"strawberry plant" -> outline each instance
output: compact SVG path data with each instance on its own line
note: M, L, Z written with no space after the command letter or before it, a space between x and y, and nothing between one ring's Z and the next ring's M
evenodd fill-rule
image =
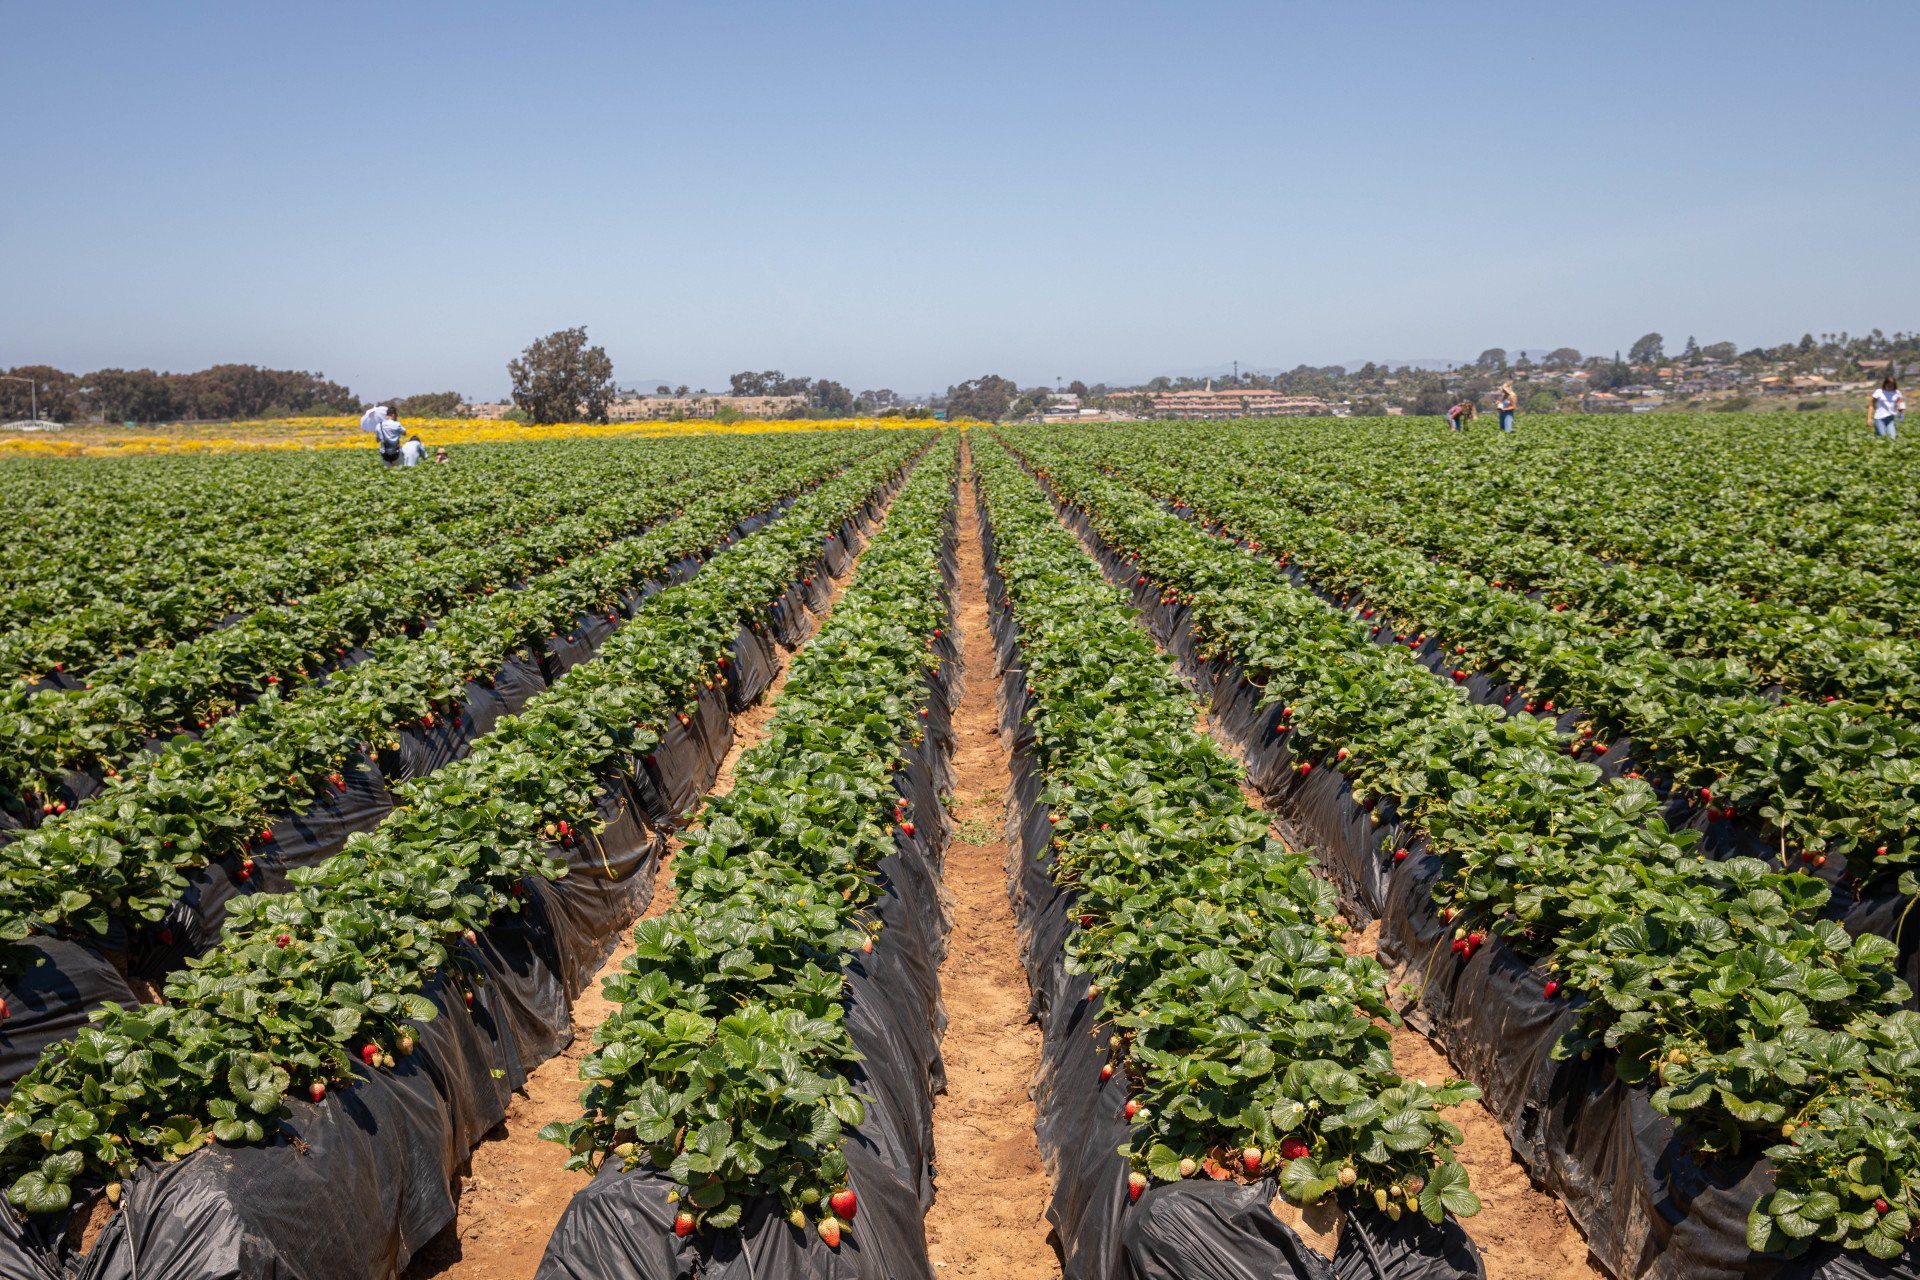
M0 1110L0 1166L10 1174L9 1199L31 1213L62 1208L77 1178L128 1173L140 1157L174 1161L213 1141L253 1141L274 1127L286 1092L345 1081L354 1068L379 1070L434 1007L419 994L459 938L519 906L525 880L563 874L547 833L591 815L601 775L655 748L666 717L692 708L698 690L713 681L741 626L759 616L818 558L821 532L838 527L920 443L907 437L885 441L866 459L796 502L784 518L713 557L695 578L652 595L633 621L612 634L595 661L576 666L452 765L398 788L401 804L375 832L354 836L342 856L292 874L289 892L237 899L224 936L208 955L166 981L164 1003L131 1009L108 1007L73 1039L46 1054Z
M1067 937L1067 969L1091 978L1120 1071L1103 1074L1103 1088L1125 1088L1131 1135L1125 1151L1133 1175L1152 1181L1275 1170L1283 1192L1300 1203L1379 1192L1392 1216L1413 1208L1435 1221L1479 1209L1451 1149L1462 1135L1439 1110L1479 1095L1473 1086L1452 1080L1432 1087L1395 1073L1385 1024L1397 1021L1378 962L1341 951L1334 889L1313 874L1310 858L1283 848L1240 792L1241 770L1195 727L1196 708L1176 673L1037 491L996 447L976 450L1005 611L1017 619L1020 662L1030 696L1027 711L1052 823L1052 875L1072 889L1081 927Z
M675 906L634 929L634 954L604 986L619 1010L596 1031L594 1053L582 1063L584 1117L542 1131L571 1151L570 1168L650 1163L667 1172L697 1225L735 1227L750 1197L770 1194L802 1222L811 1214L829 1245L854 1226L857 1198L845 1185L844 1130L864 1117L864 1105L845 1073L859 1057L846 1026L843 966L875 942L879 861L894 851L904 798L896 780L922 736L919 719L935 658L927 641L949 622L939 554L950 530L955 449L947 442L920 463L896 499L826 623L795 660L764 742L741 758L732 791L714 801L674 865Z

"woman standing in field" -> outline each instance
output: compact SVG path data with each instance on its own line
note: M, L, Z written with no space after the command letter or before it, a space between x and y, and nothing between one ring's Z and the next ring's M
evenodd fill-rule
M1874 393L1870 402L1869 417L1876 436L1883 436L1891 440L1896 438L1897 425L1904 415L1904 396L1899 390L1897 380L1889 374L1883 381L1879 390Z
M1464 422L1477 416L1477 406L1471 398L1466 398L1450 407L1446 415L1451 431L1458 432L1462 430Z
M1499 416L1499 429L1504 433L1512 433L1514 429L1515 412L1517 408L1517 399L1513 389L1513 383L1509 381L1501 385L1495 403Z

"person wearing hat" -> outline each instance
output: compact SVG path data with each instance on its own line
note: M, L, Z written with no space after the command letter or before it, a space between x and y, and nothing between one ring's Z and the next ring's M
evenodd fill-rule
M1512 433L1514 429L1515 412L1517 408L1517 399L1514 392L1512 382L1508 381L1500 386L1494 403L1499 415L1499 429L1505 433Z
M1873 393L1870 403L1869 416L1876 437L1884 437L1891 440L1896 438L1897 427L1904 414L1904 397L1900 390L1896 378L1890 373L1884 379L1879 389Z

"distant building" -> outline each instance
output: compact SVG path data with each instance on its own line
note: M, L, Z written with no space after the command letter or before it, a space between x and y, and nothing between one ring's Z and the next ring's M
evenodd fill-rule
M630 396L618 398L610 404L608 414L610 421L636 421L684 418L714 418L723 406L745 418L775 419L791 417L804 412L807 402L802 395L776 396L699 395L695 396Z
M1247 417L1330 416L1334 409L1320 397L1286 395L1269 389L1228 389L1143 394L1144 412L1155 418L1204 419Z
M459 407L458 416L479 419L502 419L513 407L510 402L479 402L475 403L464 403Z

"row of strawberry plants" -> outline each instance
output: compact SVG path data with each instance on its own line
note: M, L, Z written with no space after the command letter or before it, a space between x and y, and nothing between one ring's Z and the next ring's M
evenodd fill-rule
M896 847L895 831L914 837L899 779L922 739L938 638L949 619L941 553L950 537L955 448L949 441L926 459L901 491L825 625L795 660L764 742L741 758L732 791L714 802L674 863L674 907L635 928L635 953L605 985L618 1010L596 1031L594 1052L581 1064L583 1117L542 1131L570 1149L569 1168L656 1166L673 1181L678 1233L736 1227L750 1198L775 1196L797 1229L813 1223L830 1246L852 1225L858 1201L850 1185L844 1132L865 1116L866 1103L845 1072L860 1057L848 1026L846 965L881 940L875 900L885 891L877 867Z
M1377 435L1352 453L1321 446L1317 461L1328 474L1384 479L1410 502L1422 501L1477 515L1492 529L1548 537L1593 555L1640 565L1664 565L1696 580L1738 588L1745 594L1820 610L1839 607L1879 619L1907 635L1920 623L1914 587L1920 584L1920 517L1908 505L1916 471L1910 457L1860 439L1854 420L1786 424L1771 414L1755 423L1713 423L1670 417L1625 424L1612 420L1539 423L1518 442L1502 444L1497 465L1477 446L1442 448L1393 426L1383 429L1394 441L1376 448Z
M237 901L219 946L165 983L163 1002L135 1009L108 1008L61 1051L46 1054L0 1111L0 1166L14 1175L8 1198L32 1213L64 1208L77 1178L129 1174L141 1158L175 1160L214 1142L259 1142L277 1121L286 1092L297 1087L318 1101L360 1062L373 1071L412 1051L414 1022L434 1016L422 985L450 964L452 945L518 904L524 879L562 874L550 842L569 840L572 823L589 824L604 773L656 749L669 716L686 716L701 688L712 684L741 626L762 613L819 558L822 536L840 527L903 465L918 441L883 442L871 456L798 501L785 518L715 556L694 579L651 596L631 623L614 632L595 661L577 666L456 763L400 788L403 804L374 832L354 838L346 855L293 874L290 891Z
M522 510L527 524L557 509L571 490L569 470L552 460L509 474L504 466L425 470L401 483L367 486L365 475L339 476L281 504L263 505L251 519L232 521L215 535L180 527L164 517L144 519L111 501L101 511L132 525L146 546L146 558L118 568L96 561L94 543L76 541L74 529L23 531L23 543L64 573L0 593L0 613L16 623L0 643L0 680L40 678L58 669L70 678L83 675L108 659L203 632L231 615L331 587L386 561L496 537L504 519ZM503 505L501 491L520 496Z
M1748 1226L1752 1248L1800 1253L1816 1238L1890 1257L1906 1247L1920 1204L1920 1015L1901 1008L1909 993L1894 971L1895 945L1819 918L1829 892L1819 880L1742 858L1713 863L1694 854L1692 836L1667 830L1645 781L1603 778L1593 765L1571 759L1548 723L1476 704L1401 648L1373 643L1364 623L1295 585L1284 572L1204 533L1145 495L1072 464L1048 471L1046 481L1123 564L1184 602L1198 653L1231 656L1279 713L1299 773L1331 760L1351 780L1356 798L1422 834L1445 868L1431 892L1466 955L1495 939L1541 966L1549 998L1579 996L1577 1027L1554 1048L1558 1057L1611 1051L1618 1079L1652 1088L1651 1102L1709 1156L1750 1159L1763 1147L1776 1166L1775 1189L1755 1205Z
M1858 880L1891 879L1920 860L1920 732L1902 719L1848 703L1776 702L1756 690L1750 673L1736 663L1678 659L1630 634L1610 635L1548 604L1503 590L1470 573L1239 491L1214 472L1131 463L1109 449L1089 450L1055 435L1025 444L1038 464L1092 455L1126 483L1182 504L1285 565L1297 565L1315 586L1347 599L1374 633L1419 648L1431 635L1444 644L1446 665L1459 680L1471 671L1515 687L1509 708L1581 710L1570 752L1606 755L1614 738L1631 734L1634 762L1673 782L1722 817L1745 811L1765 821L1785 857L1824 866L1829 856L1844 856Z
M1842 610L1815 611L1789 602L1755 597L1716 581L1700 581L1663 566L1602 560L1552 537L1498 527L1453 499L1456 487L1420 469L1360 457L1332 476L1294 465L1299 451L1269 432L1229 429L1204 440L1149 430L1127 433L1136 453L1149 442L1160 464L1190 474L1196 461L1243 478L1248 504L1256 493L1358 535L1380 539L1477 574L1495 587L1539 595L1570 622L1583 622L1595 635L1638 646L1652 644L1682 657L1735 659L1751 668L1758 684L1781 683L1789 693L1805 697L1843 696L1883 711L1910 713L1920 709L1920 643L1874 619Z
M0 591L45 591L83 596L99 589L110 599L134 598L142 585L163 585L150 529L166 528L186 553L209 565L233 564L241 547L259 534L273 540L281 512L294 530L311 527L343 510L350 487L366 488L366 456L302 451L124 459L11 459L0 472L0 494L14 514L18 538L0 548ZM489 478L476 488L491 488L496 465L479 467ZM466 487L450 478L440 483L450 490Z
M832 442L784 458L743 456L729 486L701 497L670 490L668 500L685 501L679 517L639 538L622 540L532 580L522 589L482 597L448 614L419 638L394 637L373 643L365 660L292 697L273 692L195 738L180 737L161 752L141 757L108 783L96 801L53 818L0 850L0 940L19 940L32 931L105 935L112 920L156 921L178 900L192 871L213 861L235 859L246 878L248 851L278 818L306 810L323 787L338 786L351 759L389 745L404 726L452 714L469 681L486 680L515 652L571 627L582 614L615 609L628 593L663 578L682 558L709 554L740 520L759 513L850 461L859 448L851 442Z
M1342 952L1335 896L1305 855L1284 849L1240 792L1241 769L1195 726L1195 707L1180 678L1038 491L996 445L976 451L994 560L1032 701L1028 713L1051 827L1052 876L1075 892L1080 927L1066 939L1068 972L1086 974L1113 1034L1105 1087L1127 1089L1131 1136L1124 1151L1135 1198L1150 1182L1276 1172L1283 1191L1302 1204L1341 1194L1365 1195L1397 1220L1405 1207L1436 1221L1479 1208L1451 1149L1462 1135L1438 1110L1477 1096L1474 1086L1451 1081L1434 1088L1395 1073L1386 1023L1397 1023L1378 962Z
M272 686L288 689L303 680L319 678L350 650L390 631L418 632L445 610L475 596L510 587L523 577L560 565L673 514L688 493L700 492L732 458L771 456L776 446L705 442L632 468L624 465L585 480L621 479L608 497L585 506L555 495L531 524L498 541L476 546L451 545L431 557L404 559L313 596L263 608L236 625L166 649L153 650L106 665L84 687L36 692L20 685L0 693L0 727L8 738L0 759L0 788L29 819L70 802L63 792L64 771L120 769L153 737L208 727Z

